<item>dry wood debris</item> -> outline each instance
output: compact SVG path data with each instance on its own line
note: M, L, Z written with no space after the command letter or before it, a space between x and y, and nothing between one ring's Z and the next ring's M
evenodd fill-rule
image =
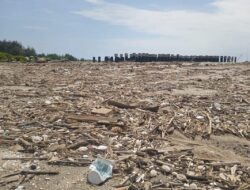
M206 144L214 136L232 135L250 141L250 68L249 64L225 65L145 64L132 63L112 64L82 64L50 63L52 64L22 65L0 64L0 75L0 146L8 148L17 152L27 153L27 157L5 157L4 160L45 161L50 165L86 167L99 155L114 161L115 165L114 173L124 177L119 185L112 186L116 190L134 190L201 189L248 189L250 182L250 169L242 160L238 161L227 159L223 153L215 152L211 153ZM59 174L55 171L42 171L34 167L34 170L20 171L16 175L30 177L41 174ZM12 175L0 177L0 186L4 187L9 184L22 184L28 179L20 178L6 179ZM249 146L242 145L235 152L249 161Z

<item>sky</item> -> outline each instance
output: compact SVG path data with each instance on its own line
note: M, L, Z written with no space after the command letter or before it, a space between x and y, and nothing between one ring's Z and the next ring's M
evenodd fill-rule
M79 58L90 58L93 56L110 56L116 53L158 53L192 55L222 55L237 56L241 60L249 60L250 56L250 0L0 0L0 40L16 40L20 42L25 46L30 46L35 48L38 53L55 53L62 54L69 53Z

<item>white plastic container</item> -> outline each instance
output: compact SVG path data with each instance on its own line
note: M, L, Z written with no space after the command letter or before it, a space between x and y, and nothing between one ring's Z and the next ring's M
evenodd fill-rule
M90 171L87 178L89 183L93 184L94 185L99 185L105 182L108 178L112 177L113 163L111 161L103 159L104 158L99 157L89 166Z

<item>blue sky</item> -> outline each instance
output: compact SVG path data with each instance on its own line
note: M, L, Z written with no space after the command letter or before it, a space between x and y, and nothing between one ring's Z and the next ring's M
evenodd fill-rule
M0 39L17 40L21 42L26 46L32 46L40 53L57 53L61 54L70 53L78 57L90 58L93 56L113 55L113 53L131 53L135 52L164 53L227 55L239 56L243 59L247 59L250 48L250 4L249 0L135 0L45 0L0 0Z

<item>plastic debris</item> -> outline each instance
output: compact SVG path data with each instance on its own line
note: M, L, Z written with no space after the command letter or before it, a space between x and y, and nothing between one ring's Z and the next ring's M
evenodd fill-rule
M104 158L99 157L89 166L90 172L88 174L88 182L94 185L99 185L103 183L112 176L113 167L113 163L111 161L103 159Z

